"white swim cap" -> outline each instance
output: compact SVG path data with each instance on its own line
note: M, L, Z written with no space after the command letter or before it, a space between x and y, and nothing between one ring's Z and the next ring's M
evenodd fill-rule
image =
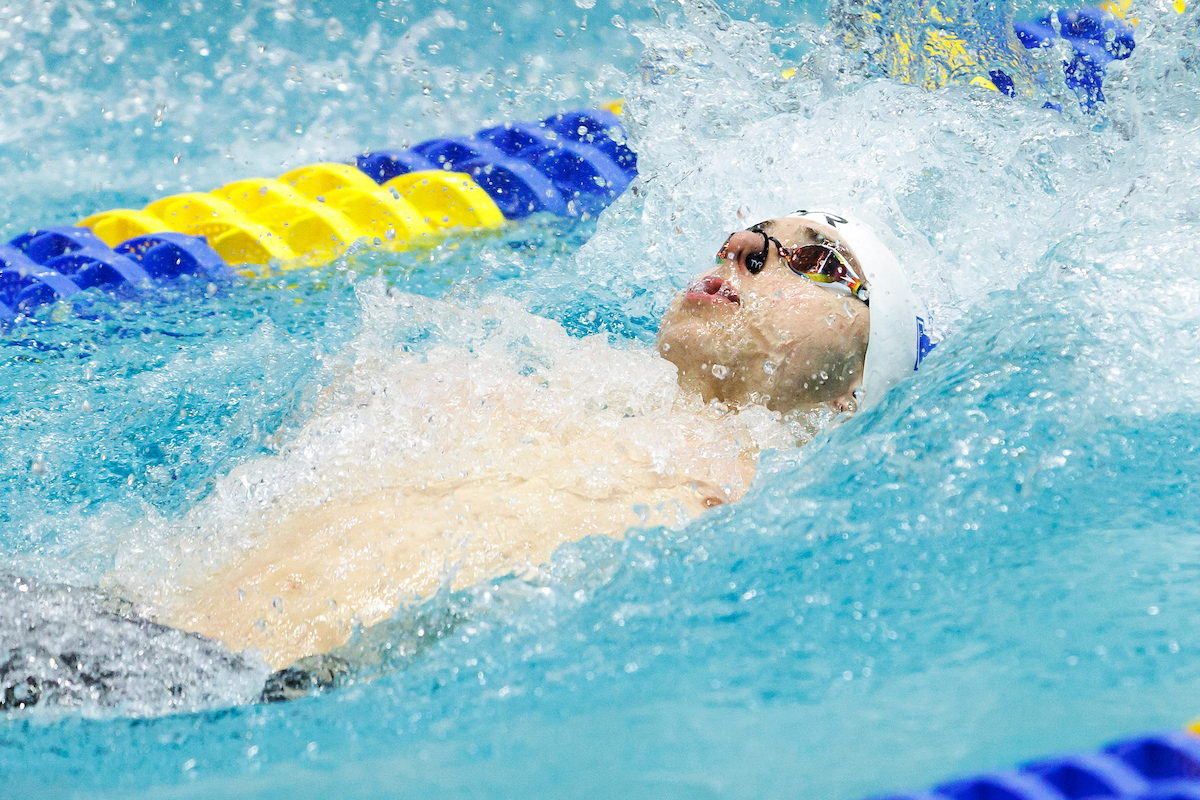
M889 389L915 371L933 346L926 331L925 312L911 288L907 275L894 255L864 223L846 215L827 212L799 210L787 216L809 220L833 228L852 252L863 271L869 289L870 329L862 385L864 395L859 408L866 408L880 401Z

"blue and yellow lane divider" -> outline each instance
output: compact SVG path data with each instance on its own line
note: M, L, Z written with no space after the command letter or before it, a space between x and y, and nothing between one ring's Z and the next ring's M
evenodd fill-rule
M0 317L10 317L91 288L136 288L146 281L167 280L183 273L209 277L256 276L330 262L355 243L396 251L432 245L455 231L490 230L537 212L579 217L596 214L618 197L636 176L636 156L626 145L616 105L555 115L536 123L514 122L480 131L471 136L432 139L405 150L383 150L358 156L353 164L323 163L301 167L278 177L239 180L209 192L194 192L161 198L140 209L112 209L92 214L75 225L37 229L0 246Z
M1078 97L1084 111L1093 112L1105 101L1103 86L1107 64L1130 57L1136 46L1134 34L1139 21L1132 13L1132 0L1106 0L1098 5L1044 10L1037 18L1013 21L994 13L970 14L948 0L933 0L916 6L865 0L854 14L846 15L845 42L850 49L864 52L883 73L900 82L921 85L929 91L960 82L1009 95L1031 97L1052 87L1052 70L1061 70L1063 81ZM1060 39L1069 46L1062 48L1061 65L1044 58L1032 59L1024 51L1053 48ZM1172 6L1180 15L1186 11L1186 0L1173 0ZM1062 110L1055 102L1047 101L1044 107ZM866 48L867 41L877 42L879 46ZM1013 48L1013 34L1022 48Z

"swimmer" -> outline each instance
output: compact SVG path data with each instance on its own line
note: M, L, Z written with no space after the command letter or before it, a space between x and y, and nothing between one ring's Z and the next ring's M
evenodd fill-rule
M380 401L374 388L362 403L378 410L368 419L358 405L315 416L288 451L239 468L188 516L168 576L140 578L140 550L120 558L109 583L157 622L217 639L235 651L256 651L276 669L345 644L355 629L387 619L402 602L544 564L559 544L591 535L621 536L633 526L682 524L712 507L741 498L751 484L760 450L796 445L778 419L847 413L873 403L918 366L926 341L916 301L898 261L865 225L836 214L799 212L731 234L717 253L717 263L677 295L660 323L656 354L612 349L598 337L574 341L583 361L618 363L611 375L634 375L621 404L607 402L585 412L553 402L586 378L585 374L498 374L485 358L464 364L436 351L419 358L400 355L386 366L395 371L399 397L423 397L420 413L402 419L398 400ZM368 458L329 459L309 467L305 451L338 449L305 446L306 437L325 437L349 450L355 436L372 446L385 425L404 429L405 449ZM256 492L269 485L235 520L216 495ZM521 324L551 327L569 339L553 322L526 315ZM213 547L216 536L234 537L241 547Z

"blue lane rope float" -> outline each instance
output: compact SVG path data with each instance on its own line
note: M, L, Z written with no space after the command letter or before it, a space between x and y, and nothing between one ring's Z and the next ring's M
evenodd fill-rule
M516 219L544 211L560 216L577 216L602 210L624 191L636 175L636 154L623 142L624 132L616 115L609 109L593 109L552 116L538 123L514 122L480 131L469 137L448 137L429 140L402 151L385 150L364 154L357 159L357 167L381 184L416 170L441 169L465 173L484 189L508 219Z
M990 773L947 782L925 791L888 795L875 800L1086 800L1090 798L1113 800L1200 800L1200 737L1190 730L1150 734L1113 743L1096 752L1081 753L1028 763L1012 771Z
M127 240L116 247L115 252L136 259L151 278L163 280L177 277L182 274L204 276L210 279L230 279L234 273L219 255L209 247L203 237L197 237L171 232L139 236Z
M113 209L93 214L76 225L36 229L0 246L0 317L10 319L35 307L71 297L89 288L135 290L147 281L164 281L186 274L213 279L262 275L264 264L285 270L330 261L359 239L395 251L437 243L450 230L487 230L537 212L579 217L598 213L619 196L636 176L636 154L625 144L618 103L603 109L587 109L551 116L539 122L515 122L482 130L471 136L432 139L405 150L382 150L359 155L352 164L316 164L296 169L278 178L237 181L207 193L190 193L162 198L141 209Z
M1014 31L1022 45L1029 50L1052 47L1059 34L1054 28L1052 16L1057 19L1062 39L1072 46L1072 57L1063 64L1065 85L1078 95L1085 110L1093 110L1097 104L1105 102L1103 87L1106 66L1113 61L1130 58L1135 47L1134 30L1137 20L1125 18L1131 0L1123 0L1122 4L1111 2L1099 7L1072 9L1060 9L1033 20L1014 22Z

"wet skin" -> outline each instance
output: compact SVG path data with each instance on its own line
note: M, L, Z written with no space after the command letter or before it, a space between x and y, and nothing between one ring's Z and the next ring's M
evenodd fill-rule
M391 615L399 602L429 597L447 582L454 588L547 562L558 544L597 534L619 536L636 525L679 524L718 504L741 499L753 478L760 449L795 444L785 425L763 425L748 404L761 403L776 411L850 408L861 377L869 330L869 312L864 302L793 273L772 247L760 273L750 274L745 257L762 249L762 234L742 231L729 237L719 264L678 295L660 327L659 350L678 372L649 354L597 350L595 359L615 359L650 381L636 414L615 403L566 417L552 399L570 391L575 373L509 374L484 359L402 356L388 379L438 408L439 420L399 416L415 438L434 437L442 446L404 450L404 459L370 463L371 438L343 440L345 451L320 474L273 469L276 455L238 468L180 524L179 550L168 577L146 579L137 550L120 559L107 583L138 602L156 621L216 638L235 650L257 650L274 668L344 645L356 624L370 625ZM379 403L379 419L392 420L389 402L371 391L362 403L313 418L310 427L354 430L365 409ZM243 519L230 513L220 497L275 475L288 476L270 501L249 501ZM784 219L771 225L768 232L789 248L835 234L814 224ZM212 553L207 542L220 534L245 545ZM363 364L363 386L382 379L378 368ZM741 406L735 414L705 405L700 398ZM471 466L444 459L443 451L461 453Z
M758 232L742 231L732 234L720 252L717 266L700 276L675 298L660 325L657 348L664 358L677 365L681 388L732 405L762 404L777 412L806 411L825 406L841 411L854 408L854 393L860 385L870 328L869 307L857 298L794 273L780 257L775 246L770 246L763 270L753 275L747 267L746 256L762 251L763 237ZM835 244L861 275L860 265L832 228L806 220L783 218L766 223L766 232L790 248L812 243Z

